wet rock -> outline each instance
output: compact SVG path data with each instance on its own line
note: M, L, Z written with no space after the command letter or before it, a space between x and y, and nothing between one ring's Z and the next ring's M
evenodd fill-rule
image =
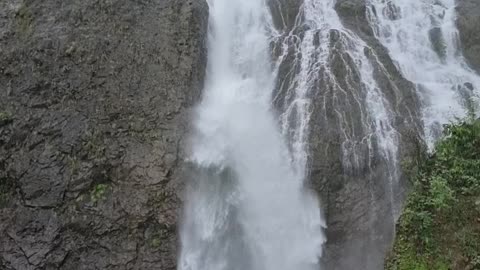
M322 199L328 223L326 252L324 258L325 268L330 269L382 269L384 257L393 241L394 223L403 202L408 183L400 172L397 184L388 182L391 161L386 160L380 153L375 138L368 146L368 129L362 129L362 117L369 114L359 109L355 110L355 100L365 103L365 97L352 98L358 90L348 94L339 100L345 100L345 104L340 103L325 110L327 114L318 108L314 111L312 125L312 180ZM374 31L369 24L369 16L375 16L375 12L388 12L392 17L400 12L394 5L387 11L368 10L364 0L338 0L335 8L345 27L360 37L366 44L364 52L373 68L374 79L386 98L393 114L391 124L398 133L399 155L399 162L410 156L418 147L423 129L421 123L420 104L414 86L403 77L389 56L385 47L375 38ZM354 67L347 55L332 63L339 84L345 84L344 89L362 89L362 81L357 77L349 75ZM343 118L351 128L345 129L335 126L336 116L327 111L338 112L344 114ZM341 147L347 147L352 155L347 158L347 164L341 151ZM340 139L343 132L348 132L350 141L345 141ZM338 47L338 55L346 54L348 48ZM390 187L395 191L392 199L388 196ZM323 103L321 98L318 103Z
M299 12L300 4L301 6L301 1L279 0L275 1L268 1L272 15L273 22L276 28L284 30L293 28L295 24L295 21Z
M444 59L446 56L446 47L442 31L440 27L435 27L429 30L429 38L434 50L441 59Z
M459 30L461 45L464 55L469 63L476 71L480 73L480 36L479 32L480 26L480 5L478 1L474 0L457 0L457 9L458 15L456 24Z
M333 29L328 33L313 32L312 42L315 47L326 46L321 42L327 42L330 51L327 68L320 64L315 79L311 82L314 86L309 95L312 101L309 144L310 185L318 192L327 222L327 242L322 260L325 269L345 270L354 269L382 269L385 255L393 241L394 225L407 188L407 181L399 174L398 183L389 183L392 162L380 154L378 138L371 134L372 123L367 106L366 86L357 67L360 61L369 61L372 68L373 76L386 101L391 113L391 126L397 131L399 148L398 161L408 156L418 147L423 129L421 122L420 105L413 85L403 77L390 58L386 49L375 37L374 32L368 22L368 11L364 0L337 0L335 8L342 22L347 29L358 36L367 45L359 52L365 54L354 59L352 50L356 50L356 45L345 32ZM283 52L283 61L279 67L279 78L274 103L278 110L282 111L284 104L289 104L289 88L300 68L297 49L308 28L299 24L283 30L296 35L287 38L288 49ZM321 34L326 35L327 39L321 40Z
M402 160L418 147L423 128L421 123L420 104L413 85L403 77L390 58L386 49L375 37L374 32L368 22L368 11L364 0L337 0L335 8L349 34L334 28L328 33L313 32L312 42L317 48L327 41L330 52L327 66L319 65L309 97L312 101L309 144L310 185L318 192L327 222L327 242L322 260L325 269L345 270L354 269L382 269L385 255L393 241L395 219L403 201L408 182L400 175L398 183L389 183L392 162L380 154L378 138L372 135L372 121L367 103L366 87L357 66L363 61L369 61L372 68L373 77L387 102L387 106L391 112L391 126L397 131L399 148L398 161ZM274 103L280 112L288 102L290 86L301 68L297 49L308 27L302 27L301 23L285 30L288 34L292 32L296 35L287 39L288 49L282 54L284 58L279 67L279 78ZM365 43L365 47L360 49L361 56L354 58L352 50L358 49L350 37L350 32L357 35Z
M184 154L183 141L188 128L189 110L200 97L206 62L206 39L208 8L205 1L181 0L104 1L88 0L77 2L56 0L36 1L0 1L0 269L176 269L177 242L176 229L181 189L180 171Z
M396 5L392 2L388 2L386 7L382 12L388 19L393 20L397 20L400 18L401 14L401 9Z
M467 82L465 84L464 82L464 86L469 90L472 91L474 90L474 87L472 83L468 82Z

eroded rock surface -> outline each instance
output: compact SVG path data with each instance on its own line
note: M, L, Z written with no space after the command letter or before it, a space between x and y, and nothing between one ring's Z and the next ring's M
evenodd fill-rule
M204 0L89 0L75 1L53 0L0 0L0 269L175 269L178 243L177 223L180 204L182 164L190 108L199 99L206 63L206 38L208 11ZM391 198L387 198L388 161L377 154L378 146L368 146L364 139L370 131L361 115L367 115L364 96L362 81L339 31L332 30L329 46L333 52L329 61L337 86L322 78L311 97L315 104L312 113L310 147L311 184L319 193L328 223L326 252L323 259L327 269L380 269L384 254L392 241L393 227ZM344 26L368 45L365 53L374 69L375 79L393 112L393 126L399 133L399 160L412 155L421 132L419 103L412 84L403 78L368 24L365 0L338 0L335 8ZM458 1L458 25L465 55L472 66L480 70L480 7L475 0ZM301 39L308 27L297 24L301 0L277 0L272 7L275 26L288 34L290 30ZM291 80L295 51L290 48L280 69L281 79ZM345 145L361 155L345 157L341 148ZM345 159L355 159L355 166L347 167ZM283 103L284 95L279 94L275 105ZM407 183L400 176L400 191ZM343 136L351 137L351 144L346 143ZM279 48L272 46L277 57ZM401 193L395 201L403 201Z
M308 57L318 57L319 68L307 76L314 78L308 97L312 99L309 146L310 154L309 164L310 184L318 192L327 223L327 242L322 259L325 269L334 270L367 269L382 269L384 257L393 240L395 221L403 203L407 182L402 175L400 163L418 147L423 130L419 102L414 85L404 78L391 60L387 50L376 38L368 20L365 0L337 0L335 7L321 6L335 10L324 10L316 16L328 16L324 21L302 23L307 15L297 12L303 1L285 0L274 2L289 8L282 13L274 13L275 22L291 18L297 13L294 23L277 23L287 38L280 37L281 45L274 46L275 54L284 57L279 69L279 80L275 103L280 111L285 110L282 104L289 104L291 88L296 86L295 77L301 68L301 60L306 52L298 53L308 31L313 31L313 46L328 55L324 60L321 53ZM382 152L380 139L374 130L388 126L395 131L395 142L399 150L390 158ZM386 100L384 105L390 115L376 124L374 107L379 105L369 102L369 91L373 90L367 83L372 82L376 84L381 96ZM363 72L361 65L371 65L371 72ZM286 43L289 49L279 52L279 47L284 48ZM337 16L343 26L336 25Z
M176 269L177 232L181 165L185 133L187 129L189 109L199 97L205 70L208 8L204 1L186 0L93 0L71 1L55 0L9 0L0 2L0 269Z
M457 25L459 30L462 49L463 49L463 53L467 60L474 69L480 74L480 3L476 0L457 0L457 10L458 14L457 21Z

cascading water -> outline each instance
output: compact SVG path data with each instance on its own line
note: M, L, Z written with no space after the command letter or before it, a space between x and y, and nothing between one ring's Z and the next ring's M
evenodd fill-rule
M341 198L328 198L329 206L341 214L328 212L334 217L333 226L336 230L326 264L333 269L381 269L386 251L393 238L394 228L404 197L399 160L410 152L402 148L409 143L409 131L422 136L418 101L413 88L402 76L413 82L422 102L426 141L432 145L444 123L456 116L462 117L475 104L480 84L480 78L467 67L459 51L455 25L454 0L367 0L367 16L376 36L389 52L402 75L398 73L377 41L373 42L344 22L335 10L336 0L208 0L210 15L208 72L203 99L197 110L190 162L193 176L187 194L181 237L182 247L178 270L302 270L319 269L319 260L325 240L321 229L325 227L316 197L305 186L305 182L316 163L318 173L316 179L311 179L318 191L329 185L334 186L332 194ZM279 112L278 120L273 112Z
M354 267L368 267L364 269L376 269L381 263L384 248L378 239L393 238L393 225L400 212L402 193L399 183L399 172L398 135L392 123L394 116L391 105L376 82L373 64L380 65L374 51L360 38L353 32L344 27L335 9L336 0L303 0L293 26L277 33L274 42L278 57L277 64L281 74L275 99L281 109L284 135L296 138L301 137L311 141L312 134L308 133L309 129L302 128L311 124L311 114L315 111L317 115L314 120L322 124L321 136L325 136L330 130L334 130L336 138L340 143L341 159L344 174L349 176L364 190L353 196L369 196L363 200L369 204L369 209L358 218L347 212L343 213L352 217L351 232L346 228L345 234L349 241L340 253L343 260L337 261L334 269L350 269ZM368 224L369 230L362 233L354 232L359 224ZM369 171L374 179L360 180L361 171ZM380 159L386 168L380 173L376 173ZM361 248L371 250L363 256ZM328 141L324 149L331 147L332 141ZM365 262L359 264L360 256ZM281 10L281 3L276 10ZM378 216L383 216L380 223ZM287 17L279 15L280 19ZM283 22L277 25L287 25ZM295 150L296 145L290 147ZM330 159L335 157L325 156Z
M369 0L370 4L368 11L371 25L377 37L389 50L390 55L406 78L416 84L417 90L424 104L423 110L426 140L431 147L441 131L441 125L447 123L455 117L465 117L468 110L476 110L473 105L478 102L478 97L480 86L480 77L473 72L466 64L460 51L458 33L455 24L456 17L455 8L455 0L403 0L399 1Z
M269 33L273 32L269 8L262 0L209 0L210 14L208 74L203 100L198 109L198 115L194 121L196 129L192 144L192 152L190 160L194 174L185 208L184 222L181 233L182 247L179 264L179 270L238 270L242 269L265 270L317 269L325 239L322 232L324 225L316 197L306 189L303 182L305 173L304 158L304 136L296 136L293 142L287 143L272 113L271 98L276 76L270 56ZM288 144L301 146L293 153L289 152Z

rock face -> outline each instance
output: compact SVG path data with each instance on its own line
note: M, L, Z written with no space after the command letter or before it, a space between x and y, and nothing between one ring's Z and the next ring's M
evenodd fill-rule
M457 11L458 13L457 26L459 30L462 49L465 57L472 67L480 74L480 5L477 0L457 0Z
M106 1L92 0L74 1L52 0L9 0L0 2L0 269L176 269L177 223L184 138L187 130L189 109L200 96L206 64L206 39L208 8L204 1L188 0L112 0Z
M322 199L328 224L325 260L325 268L338 270L359 269L382 269L384 257L393 239L396 215L403 202L407 182L401 174L400 162L412 154L420 140L423 128L420 119L420 104L413 85L402 76L391 60L385 47L375 38L367 20L365 1L353 0L337 0L335 9L345 27L364 41L369 48L365 52L373 68L374 79L388 103L387 107L395 120L390 123L392 128L398 132L398 161L393 161L383 155L377 138L370 142L364 140L370 131L368 125L362 117L368 110L368 100L363 96L363 105L357 104L354 97L362 85L362 80L352 60L348 60L348 47L343 47L338 40L332 40L332 46L336 48L336 56L332 61L332 65L335 69L336 78L347 92L343 102L334 103L323 112L317 108L312 126L312 180ZM345 111L349 124L346 128L340 126L331 111ZM340 152L339 145L350 147L352 155L347 157L350 161L345 163L345 155ZM351 141L342 140L342 133L346 130ZM393 170L398 172L397 178L391 178ZM352 69L357 76L348 76ZM330 88L327 83L326 90Z
M387 51L376 38L367 20L367 12L364 0L337 0L335 10L345 29L314 26L314 39L313 46L323 45L319 51L327 51L329 56L311 76L315 78L309 96L312 100L309 147L310 153L309 165L311 186L319 193L327 224L327 242L323 259L324 269L335 270L366 269L382 269L385 254L393 240L396 212L400 211L407 185L400 172L400 161L414 150L423 130L421 122L420 105L414 86L401 75L390 58ZM274 2L284 9L272 7L276 25L288 36L291 32L296 36L286 42L280 38L282 44L291 44L286 51L275 54L284 57L279 69L280 74L275 103L280 112L285 110L282 104L289 104L288 92L295 84L302 56L306 52L299 53L300 42L312 28L309 23L301 24L304 14L297 12L302 1L290 0L284 0ZM390 125L396 132L398 151L392 159L383 154L379 140L373 126L375 116L371 110L374 105L369 104L367 91L373 90L364 84L372 76L386 101L385 105L393 120L383 119L380 125ZM372 72L363 73L358 63L368 61L372 68ZM326 21L337 19L330 16ZM392 177L394 170L399 174ZM352 39L355 34L358 38ZM323 12L329 16L328 11Z
M53 0L0 0L0 269L175 269L178 243L177 223L181 200L185 136L188 130L190 109L200 97L205 70L208 9L206 2L199 0L90 0L75 1ZM363 85L340 31L332 30L330 36L332 78L318 76L317 89L311 96L315 105L312 111L310 146L311 185L319 192L328 223L325 270L381 269L384 255L393 238L392 212L400 207L387 198L389 161L378 155L378 143L368 144L364 139L370 130L362 116L367 114ZM375 80L392 109L392 126L398 133L399 161L413 154L421 137L420 109L413 85L402 77L368 24L365 0L337 0L335 8L344 26L367 44L370 49L364 51L374 71ZM458 0L458 25L464 53L470 64L480 72L480 7L477 0ZM297 25L301 0L277 0L271 5L275 25L279 30L302 37L309 28ZM290 81L299 67L294 64L296 55L292 46L280 68L280 77ZM396 201L401 202L406 183L400 175ZM276 107L285 101L280 86ZM340 149L350 147L352 155L346 157ZM278 56L278 48L273 45L273 55Z

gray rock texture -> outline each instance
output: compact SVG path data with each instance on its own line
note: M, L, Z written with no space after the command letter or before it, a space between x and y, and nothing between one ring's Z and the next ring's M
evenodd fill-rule
M191 108L200 98L205 70L208 6L203 0L0 0L0 269L12 270L55 269L175 269L178 244L178 222L185 171L183 162ZM378 154L378 141L365 139L370 131L364 86L353 62L345 35L332 29L328 46L333 52L328 64L333 69L332 77L321 76L325 70L319 70L316 91L309 96L313 101L310 142L311 155L309 161L311 185L319 193L328 224L324 266L327 270L381 269L384 256L392 241L396 213L401 206L407 183L402 174L394 187L395 198L386 197L392 186L388 182L391 162ZM403 78L368 24L365 0L337 0L335 8L345 27L364 41L368 48L364 52L373 68L376 81L386 98L393 114L392 126L399 133L399 162L414 157L421 144L420 106L413 85ZM301 0L276 0L270 2L275 26L281 31L296 35L279 70L282 83L292 80L299 68L294 49L309 27L298 22ZM478 0L458 0L458 25L464 53L471 66L480 72L480 6ZM285 102L285 90L279 85L275 106L280 110ZM273 55L278 57L279 47L272 42ZM345 156L341 147L347 147L352 155ZM433 30L431 39L439 35Z
M89 0L75 1L53 0L0 0L0 269L28 270L33 269L176 269L178 211L180 207L181 175L184 139L188 127L189 109L200 96L206 64L206 35L208 19L208 7L204 1L190 0Z
M328 42L330 53L326 67L322 65L317 74L309 75L315 77L314 86L309 96L313 101L310 129L310 158L309 162L311 186L319 193L327 224L327 242L323 259L324 269L335 270L367 269L371 270L382 269L385 255L393 241L395 221L404 201L405 191L408 185L401 173L400 163L411 155L421 145L420 140L423 130L421 122L420 105L414 86L402 76L390 58L386 49L376 38L367 20L366 2L362 0L337 0L335 8L346 31L330 30ZM372 65L374 78L380 90L387 100L387 108L391 114L390 126L397 131L399 151L396 164L380 153L379 138L372 134L372 117L370 113L364 81L352 55L355 46L345 31L357 36L367 45L359 50ZM285 109L283 104L289 104L288 96L289 87L295 83L295 76L300 68L301 57L296 48L300 47L299 43L309 28L308 23L302 24L302 14L298 14L298 7L302 1L284 0L275 2L285 9L273 8L275 21L285 33L293 33L295 37L288 40L289 48L279 70L279 93L275 93L277 107L281 111ZM391 175L394 171L398 172L398 177ZM297 16L296 20L291 18Z
M457 0L457 9L458 15L457 22L457 26L459 30L462 49L463 49L463 53L467 60L474 69L480 74L480 2L477 0Z
M325 214L328 222L326 251L324 260L326 269L333 270L368 269L383 269L383 260L393 240L397 212L401 209L408 184L401 172L401 162L411 156L421 144L420 139L423 131L420 112L420 104L413 85L403 77L390 58L386 49L375 37L368 23L365 0L338 0L335 8L344 26L355 34L366 43L365 53L373 68L374 79L388 102L387 107L392 115L392 126L398 133L398 151L397 161L389 160L381 154L378 138L367 140L370 127L369 120L364 118L368 110L366 96L358 92L364 87L360 78L360 71L356 69L348 53L348 44L342 43L340 36L331 40L331 46L335 48L335 55L331 63L336 79L347 93L338 102L331 102L330 108L316 108L312 125L312 182L319 192L325 207ZM351 153L345 163L345 157L340 150L340 145L349 148ZM338 91L327 82L320 93ZM319 94L316 98L321 102L330 94ZM339 118L333 111L342 111L346 114ZM348 140L342 139L342 134L347 130ZM355 95L359 95L361 102L357 104ZM397 171L398 176L391 176L392 171ZM341 124L342 119L346 119L347 124Z

